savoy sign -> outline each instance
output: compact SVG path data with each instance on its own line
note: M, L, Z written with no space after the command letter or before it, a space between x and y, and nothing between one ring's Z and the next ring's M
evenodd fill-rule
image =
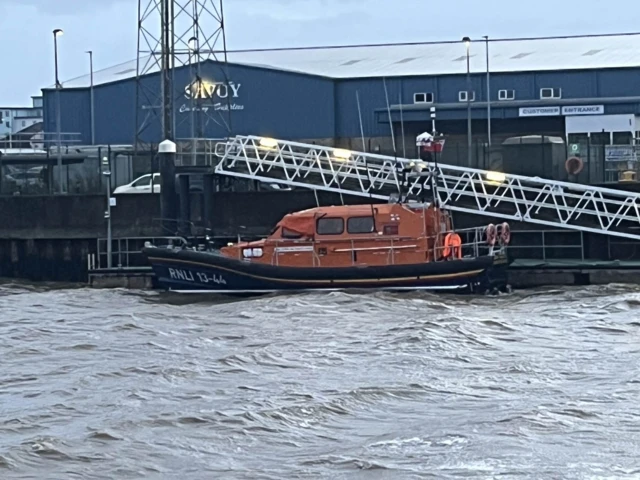
M240 110L244 110L244 105L237 103L235 99L240 97L241 84L232 82L220 82L198 79L185 86L184 91L184 97L191 101L183 104L178 108L180 113L195 111L202 111L206 113L210 110L217 111Z

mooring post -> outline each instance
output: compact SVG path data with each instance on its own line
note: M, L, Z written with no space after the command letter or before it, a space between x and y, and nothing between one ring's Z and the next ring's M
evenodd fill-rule
M161 179L160 183L161 191L160 195L162 224L165 232L175 234L176 230L177 211L177 204L178 200L176 192L176 186L175 175L176 145L173 141L166 139L158 145L159 168Z
M190 221L190 201L189 186L190 182L189 175L178 175L179 185L179 193L180 215L179 230L181 235L187 238L191 236Z
M210 234L212 230L213 224L213 209L214 179L214 175L210 174L204 174L203 177L203 198L204 196L203 221L204 225L206 234Z

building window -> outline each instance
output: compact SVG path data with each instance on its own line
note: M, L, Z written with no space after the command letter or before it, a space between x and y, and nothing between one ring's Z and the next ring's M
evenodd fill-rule
M319 235L338 235L344 233L344 220L341 218L319 218L316 225L316 230Z
M464 102L471 101L471 102L475 101L475 91L470 91L470 97L468 101L467 95L467 91L460 91L459 94L459 100L460 102Z
M499 94L498 96L500 101L507 100L514 100L515 98L515 90L511 89L510 90L504 89L503 90L499 90Z
M22 127L25 127L26 125L26 121L24 120L22 120Z
M560 88L541 88L540 93L540 99L560 99L561 97L561 92L562 92Z
M430 92L428 93L414 93L414 103L433 103L434 101L434 94Z
M365 217L352 217L347 220L347 229L348 233L353 234L374 233L374 219L370 216Z

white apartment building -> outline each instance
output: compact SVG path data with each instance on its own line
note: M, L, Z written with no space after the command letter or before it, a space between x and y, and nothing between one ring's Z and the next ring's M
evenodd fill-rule
M42 96L32 96L32 107L4 107L0 106L0 139L5 139L11 135L18 134L25 129L33 125L43 121L43 101Z

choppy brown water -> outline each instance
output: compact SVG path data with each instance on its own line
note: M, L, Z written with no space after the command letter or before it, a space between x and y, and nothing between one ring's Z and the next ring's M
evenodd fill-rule
M169 297L155 293L49 288L4 283L0 289L0 479L158 479L423 478L542 479L639 478L640 472L640 289L616 286L517 293L497 298L438 297L425 294L388 294L360 295L337 293L270 297L229 302Z

